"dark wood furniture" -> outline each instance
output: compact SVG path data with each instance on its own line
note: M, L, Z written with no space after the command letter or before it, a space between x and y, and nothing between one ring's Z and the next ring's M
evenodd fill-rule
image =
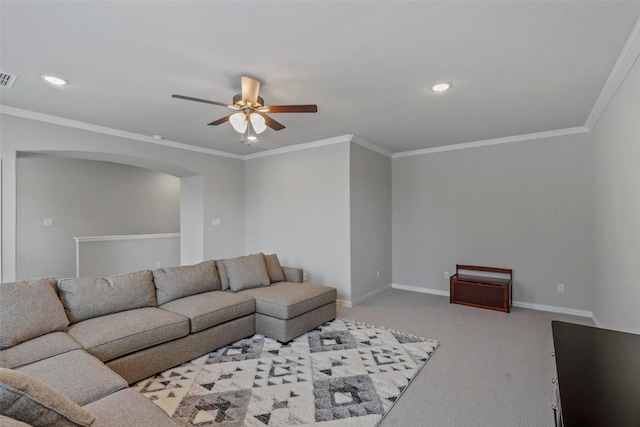
M640 335L557 321L553 321L552 326L559 397L557 405L554 409L556 413L556 425L567 427L607 427L640 426Z
M509 313L512 301L511 289L513 281L513 273L512 269L466 265L456 264L456 274L450 277L450 303L453 303L495 310ZM484 275L468 274L463 274L459 271L471 272L498 273L506 277L492 277Z

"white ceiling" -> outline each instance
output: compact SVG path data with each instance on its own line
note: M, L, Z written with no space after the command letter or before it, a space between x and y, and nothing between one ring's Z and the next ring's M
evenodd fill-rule
M153 2L115 1L16 2L1 0L0 71L20 76L12 88L0 88L1 105L145 135L162 134L167 140L238 154L249 154L260 150L242 145L230 125L205 126L232 111L222 107L170 98L173 93L231 103L232 96L240 91L240 75L248 75L263 81L260 94L270 105L317 103L318 114L273 114L287 128L278 132L269 129L261 136L265 141L285 146L351 134L394 153L467 142L583 126L640 15L640 1L440 1L350 1L193 1ZM66 78L71 84L63 88L50 87L39 78L46 73ZM436 94L428 89L431 84L442 80L454 82L448 93Z

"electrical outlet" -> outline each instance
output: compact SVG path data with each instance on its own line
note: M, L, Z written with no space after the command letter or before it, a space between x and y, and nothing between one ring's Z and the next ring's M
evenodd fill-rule
M557 291L562 293L565 292L565 285L562 283L558 283L557 286Z
M449 272L445 271L444 273L444 277L445 279L449 279L450 277L450 276Z
M43 225L46 226L50 227L53 226L53 219L44 219L43 221Z

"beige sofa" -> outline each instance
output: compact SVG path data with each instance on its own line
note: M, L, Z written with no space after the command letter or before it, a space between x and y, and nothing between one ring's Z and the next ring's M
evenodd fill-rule
M302 282L302 269L280 266L277 256L260 253L226 260L206 261L197 265L137 272L105 278L40 279L0 284L0 417L0 426L16 421L5 417L22 418L32 425L56 425L49 422L42 424L24 415L23 401L34 401L24 390L34 388L27 382L32 379L56 396L68 399L73 409L83 411L95 418L93 426L176 426L165 413L138 393L128 388L130 384L207 353L237 340L259 333L285 342L336 317L336 290L330 287ZM58 425L90 425L62 423Z

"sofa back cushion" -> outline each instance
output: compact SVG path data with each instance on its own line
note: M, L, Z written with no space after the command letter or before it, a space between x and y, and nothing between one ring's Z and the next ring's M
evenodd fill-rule
M271 283L280 282L285 281L285 275L282 267L276 254L272 254L268 255L264 255L265 261L270 279Z
M103 278L72 278L59 280L57 284L61 300L67 315L71 323L75 323L92 318L127 310L146 307L156 307L157 303L153 275L149 269L137 272Z
M263 253L244 256L231 259L224 260L224 263L231 291L234 292L252 288L267 286L271 283Z
M55 279L49 278L6 283L0 284L0 350L12 347L26 341L52 332L63 331L69 324L64 308L55 291Z
M226 290L230 289L229 281L227 275L224 260L216 260L216 265L218 273L221 283L221 288L222 290Z
M158 306L176 299L210 291L221 290L221 283L218 274L215 260L200 263L196 265L157 269L152 272L157 293Z

